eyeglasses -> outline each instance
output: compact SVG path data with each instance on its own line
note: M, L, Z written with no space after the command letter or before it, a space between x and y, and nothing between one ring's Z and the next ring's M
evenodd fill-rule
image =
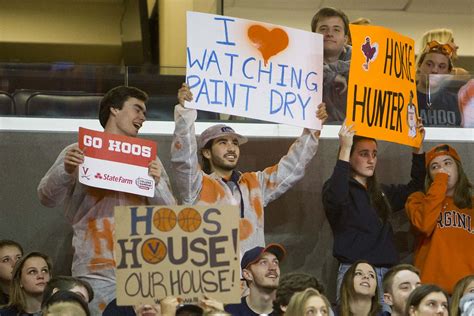
M443 54L451 58L453 54L454 50L454 48L449 44L442 44L435 40L432 40L426 44L425 51L426 53L433 52L438 52Z

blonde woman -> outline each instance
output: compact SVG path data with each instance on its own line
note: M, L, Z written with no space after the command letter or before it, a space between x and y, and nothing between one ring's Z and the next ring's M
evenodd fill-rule
M293 295L286 310L285 315L298 316L315 315L324 316L332 314L329 301L325 296L321 294L316 290L312 288L309 288L304 291L296 293Z
M458 281L455 286L451 297L450 316L460 316L460 301L463 296L469 293L474 293L474 274L466 276Z

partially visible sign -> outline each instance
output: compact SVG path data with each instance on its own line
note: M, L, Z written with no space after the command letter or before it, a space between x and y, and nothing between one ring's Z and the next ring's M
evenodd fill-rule
M154 197L155 180L148 175L148 164L156 158L157 148L156 143L152 141L91 130L83 128L79 128L79 147L84 153L84 162L79 168L79 181L86 185L106 189L136 194L149 197Z
M409 145L414 147L418 147L422 139L416 128L417 116L417 101L416 94L414 40L382 27L376 26L369 26L349 25L352 39L352 56L350 69L346 115L347 116L346 125L354 124L358 135Z

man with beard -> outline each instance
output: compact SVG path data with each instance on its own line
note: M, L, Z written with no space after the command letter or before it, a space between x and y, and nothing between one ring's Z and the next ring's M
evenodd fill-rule
M390 306L391 310L391 314L384 310L384 315L401 316L405 314L406 301L413 290L421 284L419 273L420 273L418 269L412 265L408 264L399 264L388 270L384 276L383 281L384 303Z
M178 92L179 103L175 108L175 128L171 151L171 161L175 175L174 179L183 204L198 204L205 205L226 204L239 206L240 216L240 248L241 254L257 246L265 247L264 230L264 207L287 191L304 176L306 167L316 153L318 146L320 131L305 129L302 134L293 144L286 155L282 157L278 163L261 171L243 173L235 169L240 157L240 146L247 142L247 138L238 134L229 126L222 124L212 126L205 130L196 142L194 122L197 116L197 110L184 108L184 101L192 101L192 93L185 83ZM324 104L320 104L316 116L323 121L327 118ZM198 162L198 152L202 157L202 170Z
M242 298L240 304L230 304L225 306L225 311L235 316L243 315L247 316L258 315L274 315L273 310L273 302L279 282L280 271L279 264L286 256L286 252L282 245L278 244L269 244L266 248L260 247L256 247L246 252L241 260L242 275L246 282L249 289L249 295Z

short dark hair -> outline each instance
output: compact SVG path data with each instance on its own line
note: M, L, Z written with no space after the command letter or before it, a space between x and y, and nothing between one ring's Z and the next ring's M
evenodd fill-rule
M110 115L110 107L121 109L126 101L130 98L135 98L145 102L148 100L148 95L143 91L137 88L133 87L121 86L117 86L106 93L102 99L100 104L99 115L99 120L101 125L105 128Z
M309 288L312 288L316 290L321 294L324 294L324 286L320 283L318 279L312 275L304 273L289 273L284 275L280 278L278 288L277 288L275 300L273 302L273 310L276 315L282 315L283 313L280 307L283 306L288 306L290 300L294 293L303 291Z
M65 290L60 290L49 297L44 304L42 308L45 315L47 315L48 309L54 305L60 303L64 303L66 302L76 304L80 306L87 316L89 316L90 312L87 303L83 300L81 296L75 293Z
M211 166L209 159L204 156L203 153L204 150L212 150L212 147L214 140L213 138L206 143L200 151L202 167L203 172L207 174L211 174L212 173Z
M407 300L405 314L408 315L411 307L417 308L421 302L425 297L431 293L437 293L439 292L443 293L447 300L449 304L449 298L447 294L443 289L436 285L432 284L423 284L413 290ZM448 306L447 310L449 311L449 305Z
M317 24L321 18L332 17L339 17L343 20L344 26L344 31L345 35L349 35L349 20L346 14L342 11L338 9L331 7L324 7L326 8L322 8L313 16L311 24L311 28L312 32L316 32L316 28Z
M53 291L55 288L61 291L69 291L76 286L80 286L85 288L87 292L89 297L89 301L87 303L91 302L94 297L94 293L91 285L87 282L81 279L69 276L58 276L50 279L45 288L43 293L43 297L42 306L46 303L53 294Z
M22 255L23 255L24 251L21 245L17 242L12 240L7 239L3 239L1 240L0 241L0 249L4 247L11 246L11 247L15 247L19 249Z
M418 275L419 277L420 273L419 269L414 266L410 264L397 264L399 265L394 266L387 271L384 275L382 283L384 292L387 293L393 294L392 291L393 280L395 276L398 272L407 270L412 272Z

